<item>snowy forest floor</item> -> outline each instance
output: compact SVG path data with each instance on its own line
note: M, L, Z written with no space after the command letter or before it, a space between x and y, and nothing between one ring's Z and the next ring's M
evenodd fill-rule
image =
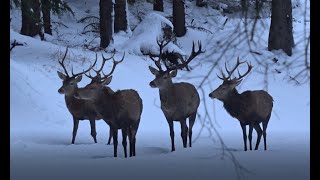
M244 152L241 128L238 121L230 116L225 110L221 102L213 101L208 98L208 94L220 84L215 74L220 72L218 67L209 76L203 88L207 99L200 104L198 116L194 128L194 147L183 149L180 134L180 124L175 123L175 136L176 152L170 152L169 127L159 106L158 90L150 88L149 83L154 78L147 68L152 62L137 52L137 47L156 47L154 34L160 31L149 31L148 20L140 22L139 17L144 18L152 11L152 4L139 2L134 6L129 6L129 23L132 28L138 28L140 33L134 32L122 32L114 35L114 43L107 50L117 49L116 59L120 59L123 51L128 52L123 63L117 67L110 86L113 90L135 88L142 98L144 107L137 137L137 157L124 159L122 144L118 144L118 158L113 158L113 145L106 145L110 128L101 120L96 123L98 144L94 144L90 132L89 121L80 121L75 145L71 145L72 117L66 107L63 96L56 91L63 84L55 72L62 69L57 61L67 46L71 47L67 58L69 70L73 66L75 71L79 71L88 66L95 56L95 52L84 49L82 45L99 46L99 38L94 34L85 34L81 33L85 24L76 21L88 15L98 15L98 0L79 2L75 0L68 0L69 5L75 12L75 18L69 15L53 16L53 21L65 24L68 28L53 23L54 32L52 36L46 34L46 41L20 35L21 15L18 9L11 11L10 41L17 40L25 45L12 49L10 60L10 166L12 179L127 179L219 179L223 180L236 179L265 180L290 179L294 180L309 179L310 159L310 92L308 83L302 84L293 83L287 79L301 70L299 65L304 62L304 29L302 7L294 9L294 35L296 42L292 57L288 57L280 51L267 52L267 41L270 18L263 18L257 23L255 41L249 49L243 30L242 20L230 17L225 25L227 17L211 7L199 8L194 6L195 2L186 1L186 21L188 25L195 18L195 24L211 31L212 33L189 27L186 36L177 39L182 50L189 54L193 40L201 40L206 52L193 64L194 68L191 73L181 72L174 81L188 81L199 87L203 78L217 60L221 68L226 60L231 66L238 56L252 62L255 69L237 89L241 92L250 89L266 89L274 97L274 107L267 133L268 152L263 150L263 139L258 151ZM275 58L279 60L277 64L269 63L268 86L265 85L264 68L260 63ZM165 1L165 13L159 13L165 17L172 13L169 1ZM213 126L217 129L228 149L223 149ZM213 120L203 119L205 104ZM285 68L285 62L296 62L297 66ZM83 88L89 81L86 77L78 85ZM255 145L256 133L253 132L253 145ZM283 73L274 73L276 69L282 69ZM229 43L227 50L221 45ZM306 79L297 76L298 81ZM310 33L308 25L306 31ZM107 64L105 69L110 68Z

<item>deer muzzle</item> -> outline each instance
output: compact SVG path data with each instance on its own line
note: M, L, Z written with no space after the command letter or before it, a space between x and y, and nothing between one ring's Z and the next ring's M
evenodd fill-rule
M59 88L58 93L63 94L64 94L64 92L63 88Z
M152 81L149 83L150 87L155 88L157 87L155 83L153 82L155 81Z
M213 94L213 93L212 91L209 95L210 98L213 99L215 98Z

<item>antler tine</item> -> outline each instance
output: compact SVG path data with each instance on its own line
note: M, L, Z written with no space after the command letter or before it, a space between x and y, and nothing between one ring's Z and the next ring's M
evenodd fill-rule
M83 70L82 72L75 74L73 72L73 67L72 69L72 73L73 77L75 77L86 73L90 71L95 65L97 61L97 53L96 56L94 63L90 65L88 69L87 70Z
M225 75L221 69L220 70L222 77L221 77L217 74L216 74L218 78L224 81L227 80L226 76Z
M170 39L165 42L165 39L163 39L160 41L158 37L157 39L157 43L159 47L159 57L158 61L155 62L157 66L159 69L160 70L162 71L161 65L161 61L160 63L162 56L163 52L163 48L168 45L171 41L171 39ZM168 68L166 64L165 63L166 68Z
M156 40L159 47L159 55L155 56L156 55L149 54L149 56L151 59L155 64L159 70L159 71L163 71L162 67L161 66L161 61L162 55L163 51L162 53L164 47L169 44L170 40L169 39L166 43L164 39L160 40L157 36ZM155 59L155 57L158 57L158 59Z
M248 68L247 72L242 75L240 73L238 69L238 73L239 77L236 79L241 79L247 75L251 70L253 67L251 64L250 62L250 64L247 62L246 61Z
M225 70L226 70L229 75L230 73L230 72L227 67L227 62L225 62Z
M153 62L154 60L155 65L160 69L158 70L162 71L161 64L160 59L161 61L160 56L158 60L156 60L150 53L149 56L152 60Z
M108 77L113 74L114 71L116 66L118 66L116 65L120 63L124 60L125 54L125 52L124 52L122 57L121 60L117 61L115 60L113 56L112 57L113 62L113 66L110 72L106 75L105 75L102 70L102 73L104 77L101 79L106 79Z
M89 78L92 79L94 79L93 75L92 77L90 72L89 70L89 75L85 74L84 75Z
M193 59L200 54L205 52L206 51L202 51L202 45L200 41L198 41L198 50L196 53L195 48L195 44L193 41L192 51L189 57L186 62L187 64Z
M200 41L198 41L198 51L195 51L195 43L193 40L192 51L190 54L190 55L187 60L181 59L182 63L183 64L179 64L173 68L167 70L181 69L187 67L188 67L188 65L194 58L200 54L205 52L206 51L202 51L202 46Z
M160 48L160 53L162 53L162 51L163 47L167 46L171 41L171 39L170 39L166 42L165 43L165 39L164 39L160 41L158 37L157 38L157 43Z
M244 62L240 62L239 57L240 56L238 56L236 65L235 65L233 69L229 71L225 62L225 68L228 74L227 79L229 79L234 72L238 67L239 65L244 63L245 61Z
M69 77L70 77L65 67L64 62L65 59L68 52L68 48L67 46L66 51L63 58L62 57L62 61L58 60L59 64L61 65L64 70L65 74Z
M106 61L112 59L114 56L116 52L114 52L112 56L109 58L105 58L102 53L102 64L100 68L100 69L96 70L92 69L97 73L95 74L99 74L101 70L102 70L104 66Z
M222 80L226 80L225 79L221 77L217 74L216 75L217 77Z

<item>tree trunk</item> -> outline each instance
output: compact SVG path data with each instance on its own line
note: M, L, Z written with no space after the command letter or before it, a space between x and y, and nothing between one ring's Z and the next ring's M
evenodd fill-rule
M159 11L163 12L163 8L164 10L163 5L163 0L154 0L153 3L153 10L158 11Z
M126 5L126 0L115 0L114 11L115 11L114 28L114 32L116 33L120 31L125 31L127 30L127 26Z
M185 21L185 9L183 0L173 0L173 21L174 31L177 37L180 37L185 35L186 34Z
M112 9L112 0L100 0L100 4L99 2L100 8L99 12L100 16L100 37L101 41L100 42L100 46L101 48L105 48L109 45L112 38L112 15L111 17Z
M242 13L247 12L248 8L248 0L241 0L241 7Z
M51 24L51 14L50 16L51 9L51 5L50 0L42 0L42 12L43 16L44 30L45 33L52 35Z
M135 2L135 0L128 0L129 5L130 4L134 4Z
M32 37L37 35L41 33L40 22L40 1L38 0L21 0L22 21L22 25L20 33L24 35L30 36Z
M268 51L281 49L289 56L293 55L292 54L292 47L294 46L294 42L292 28L292 7L291 0L272 0L272 12L270 29L269 33L268 46Z

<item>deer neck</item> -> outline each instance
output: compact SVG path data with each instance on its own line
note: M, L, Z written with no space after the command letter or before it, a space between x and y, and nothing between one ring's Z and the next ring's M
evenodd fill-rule
M241 100L241 96L235 88L224 101L223 99L224 107L230 115L234 117L238 117L240 112L242 109L243 101Z
M102 115L104 119L106 119L105 118L110 120L111 119L114 117L114 113L115 105L116 105L113 97L114 96L112 92L110 92L105 89L104 89L99 93L102 93L98 96L101 97L94 101L95 106L100 114Z
M67 101L76 99L74 96L75 93L78 88L78 86L77 86L73 89L75 90L72 90L69 94L65 94L65 98Z
M164 88L159 89L160 99L161 103L161 107L167 109L172 109L171 105L172 106L174 106L175 98L175 92L174 85L172 82L171 84Z
M229 94L223 101L224 103L228 104L233 103L233 102L238 100L240 96L240 95L236 89L234 88Z

